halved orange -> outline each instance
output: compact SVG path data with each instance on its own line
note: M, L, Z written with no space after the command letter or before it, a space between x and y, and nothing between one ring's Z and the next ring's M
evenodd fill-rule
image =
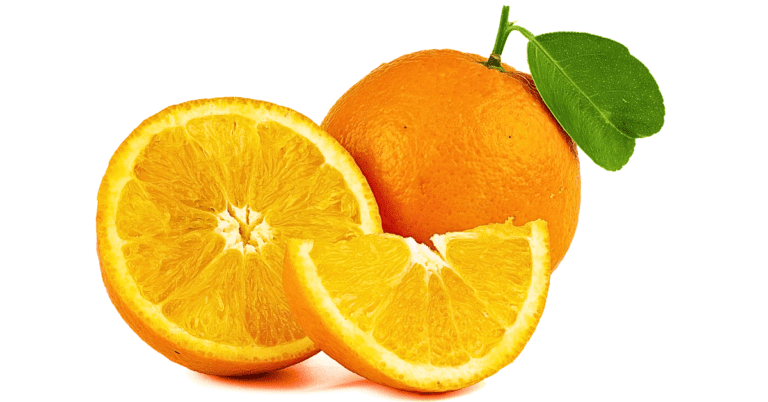
M377 206L364 177L348 153L318 126L295 111L269 103L241 98L219 98L187 102L165 109L140 124L120 146L111 159L98 194L97 229L98 251L103 279L110 298L126 322L148 344L173 361L200 372L221 375L243 375L282 368L307 358L319 351L292 316L282 289L282 273L286 238L307 238L334 241L382 231Z
M459 389L473 384L491 375L514 360L532 335L544 309L550 277L549 237L545 221L539 220L517 227L510 220L503 224L492 224L465 231L432 236L437 252L422 244L391 234L372 234L334 243L321 240L289 240L283 281L287 298L296 318L309 337L327 354L349 369L373 381L400 389L425 392L437 392Z

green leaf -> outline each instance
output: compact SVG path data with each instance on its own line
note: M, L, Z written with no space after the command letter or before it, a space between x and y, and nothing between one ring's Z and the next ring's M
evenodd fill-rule
M530 70L537 88L546 104L560 124L576 143L595 163L608 170L618 170L626 164L633 152L636 139L652 135L660 130L664 122L665 111L662 96L656 82L648 70L641 62L631 55L626 47L612 40L589 34L573 32L557 32L534 36L524 28L513 26L529 39L527 51Z

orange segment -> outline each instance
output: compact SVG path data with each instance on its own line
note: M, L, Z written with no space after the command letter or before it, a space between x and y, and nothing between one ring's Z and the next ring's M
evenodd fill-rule
M290 240L287 247L284 280L285 291L295 316L310 338L330 356L349 369L374 381L401 389L431 392L458 389L473 384L494 373L515 359L534 331L545 304L550 274L549 240L545 222L538 220L517 228L510 220L504 224L493 224L466 231L432 236L437 252L422 244L390 234L374 234L336 243L313 240Z
M528 238L518 236L530 236L530 233L518 230L515 226L510 225L502 226L482 227L467 231L463 235L449 234L451 253L444 252L447 256L448 263L457 270L468 285L482 295L489 313L505 326L514 323L517 313L525 300L531 281L531 272L529 268L532 260L531 249ZM494 272L494 276L489 278L488 272ZM483 242L492 242L491 248ZM439 243L435 246L442 248L444 243Z
M147 238L126 242L121 249L128 273L132 278L139 291L144 298L153 303L162 303L172 292L184 287L195 278L223 251L225 243L220 237L212 233L192 233L165 238L160 242L155 238Z
M111 160L100 189L97 221L98 249L104 281L112 301L129 325L150 345L174 361L201 372L226 375L248 374L281 368L307 358L318 351L293 318L282 288L282 273L286 238L318 238L333 241L381 231L376 204L365 180L349 155L319 127L294 111L269 103L239 98L222 98L189 102L166 109L144 122L125 140Z
M282 280L282 272L285 249L281 246L271 244L264 247L260 254L250 253L246 256L246 271L249 275L248 280L251 292L246 298L245 315L246 328L255 342L260 345L273 346L279 344L285 344L306 337L298 324L293 318L283 291ZM256 288L262 291L255 292Z
M171 321L193 336L220 343L238 346L248 345L254 343L246 328L245 315L246 303L251 295L256 289L250 287L246 282L248 273L244 268L243 254L238 250L230 249L220 254L207 267L184 286L177 287L174 292L162 305L162 313Z
M404 274L400 272L402 279L388 290L390 300L379 310L375 312L374 325L370 333L378 344L393 352L402 359L413 362L428 362L430 358L430 332L427 325L429 301L427 295L427 285L424 280L426 273L423 267L417 265Z

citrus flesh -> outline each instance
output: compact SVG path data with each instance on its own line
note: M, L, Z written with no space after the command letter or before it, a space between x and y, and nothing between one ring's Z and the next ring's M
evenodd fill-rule
M102 275L110 298L129 326L147 343L173 361L200 372L221 375L244 375L282 368L314 355L318 350L292 316L281 286L286 238L308 238L335 241L381 231L376 203L366 182L352 159L340 145L309 119L289 109L264 102L240 98L219 98L188 102L168 108L143 122L119 147L110 162L98 193L97 236Z
M425 245L393 234L373 234L335 243L317 240L288 240L284 273L284 286L292 311L306 333L327 354L349 369L373 381L400 389L425 392L437 392L459 389L473 384L491 375L515 359L533 333L544 308L550 277L549 239L545 221L540 220L515 227L510 220L503 224L490 224L466 231L432 236L437 253Z
M551 239L552 268L556 268L567 252L575 233L579 216L581 181L577 148L543 102L530 75L520 72L505 64L506 73L479 64L488 58L452 50L426 50L405 55L378 67L343 94L329 111L321 125L349 151L366 177L378 202L384 231L428 243L432 234L460 231L491 223L502 223L512 215L517 223L541 219L547 221Z

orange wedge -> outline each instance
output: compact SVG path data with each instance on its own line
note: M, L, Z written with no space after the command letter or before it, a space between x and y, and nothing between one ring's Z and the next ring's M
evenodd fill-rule
M122 317L144 341L171 360L199 372L221 375L244 375L282 368L310 357L319 351L293 318L282 289L282 274L286 238L306 238L336 241L382 231L377 206L366 181L350 156L338 143L307 118L285 107L243 98L220 98L188 102L167 108L143 122L120 146L110 161L98 194L97 229L98 251L104 283L110 297Z
M309 337L327 354L349 369L373 381L399 389L426 392L456 390L473 384L491 375L514 360L532 335L544 309L550 277L549 237L545 221L540 220L516 227L510 220L504 224L493 224L466 231L432 236L437 252L422 244L391 234L372 234L334 243L321 240L289 239L283 281L287 298L296 318Z

